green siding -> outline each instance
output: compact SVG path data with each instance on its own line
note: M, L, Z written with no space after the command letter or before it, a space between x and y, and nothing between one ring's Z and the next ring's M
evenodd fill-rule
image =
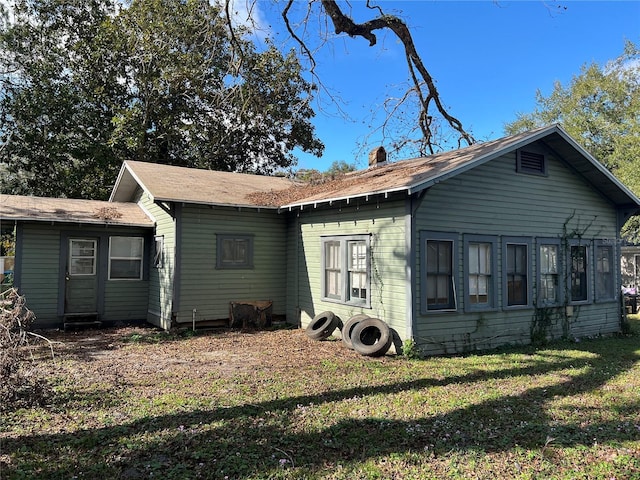
M286 315L286 218L273 210L262 210L186 205L181 208L181 247L179 259L180 280L180 294L177 322L191 322L194 308L197 321L206 320L227 319L229 315L229 304L233 301L252 301L271 300L273 304L273 314ZM216 268L216 234L237 234L253 236L253 268L223 269Z
M20 274L18 287L21 294L25 296L27 307L36 314L36 326L45 327L53 326L59 323L58 308L60 274L60 228L44 224L23 224L19 232L21 245Z
M138 202L152 217L156 224L154 235L163 236L163 259L161 268L155 268L150 261L148 311L146 320L164 329L170 329L173 310L173 290L175 270L175 256L176 234L175 221L172 215L151 200L148 194L142 194Z
M289 282L290 299L300 311L301 323L304 328L316 314L328 310L333 312L345 322L353 315L362 313L385 320L401 337L405 336L409 315L407 309L407 297L410 289L406 240L405 199L380 201L376 197L367 202L348 205L344 202L334 202L333 206L302 211L297 219L290 224L289 239L293 238L296 227L299 246L297 252L290 252L290 262L298 262L295 267L289 267L298 273ZM359 307L322 300L321 237L339 235L358 235L371 234L371 308Z
M101 317L103 321L115 322L138 321L147 319L147 301L149 293L149 281L110 280L106 281L104 297L105 301L104 308L104 313Z
M548 176L540 176L515 173L515 151L437 185L428 190L416 215L414 232L416 269L416 292L420 292L420 253L419 234L420 230L456 233L458 240L458 311L454 313L436 313L420 314L420 294L414 303L415 327L415 340L426 353L449 353L488 348L511 343L528 343L531 339L532 322L537 318L548 326L546 332L548 337L593 335L617 331L620 327L617 302L594 303L574 307L574 315L566 318L564 306L537 312L533 308L503 310L502 284L498 283L498 311L463 314L465 285L463 275L463 240L465 234L529 237L534 241L532 251L532 283L536 280L536 238L566 238L581 235L585 240L617 238L615 208L577 175L557 159L547 156ZM498 245L498 275L502 272L501 249ZM590 289L594 283L594 271L592 267L590 279ZM590 263L593 264L593 250L590 249Z

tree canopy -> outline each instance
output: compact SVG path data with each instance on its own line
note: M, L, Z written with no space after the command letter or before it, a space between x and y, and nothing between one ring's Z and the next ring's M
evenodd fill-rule
M519 114L516 120L506 125L505 130L510 134L557 122L590 153L636 194L640 197L640 50L637 45L628 41L621 56L604 65L593 63L582 67L580 74L574 76L567 87L556 81L550 96L544 96L539 90L536 95L537 106L533 112ZM623 227L623 235L628 241L640 242L640 219L634 218Z
M228 171L269 173L295 165L294 147L320 156L323 146L310 122L314 114L310 104L315 87L303 78L302 69L294 52L283 54L269 43L259 49L249 40L241 26L230 27L223 9L204 0L134 0L124 5L116 0L15 0L10 13L6 9L0 33L0 160L8 171L0 186L3 191L83 198L105 198L123 160L131 159ZM242 47L241 57L231 44Z

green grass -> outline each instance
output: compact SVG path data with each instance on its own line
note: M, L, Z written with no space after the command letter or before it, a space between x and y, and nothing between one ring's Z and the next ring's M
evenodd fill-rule
M636 335L555 344L541 348L506 349L483 354L415 360L398 357L370 359L345 352L339 341L322 342L322 357L284 367L258 367L223 372L213 363L198 363L198 341L217 341L204 335L173 341L168 337L124 337L112 347L124 355L147 355L159 363L176 358L176 349L193 349L193 366L180 369L125 366L105 368L80 357L68 356L49 367L56 393L48 406L4 412L0 418L0 479L142 478L289 479L451 479L474 478L563 479L640 479L640 336ZM290 340L289 348L315 348L312 342L297 344L301 331L279 332ZM632 330L640 333L640 317L631 318ZM51 363L44 355L40 362Z

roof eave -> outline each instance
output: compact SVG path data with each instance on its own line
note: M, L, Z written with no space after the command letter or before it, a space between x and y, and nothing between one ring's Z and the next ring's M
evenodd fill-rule
M215 202L200 202L192 200L174 198L154 197L153 201L157 203L166 202L178 203L216 207L242 208L264 210L262 209L277 210L281 207L273 206L268 206L248 204L238 204Z
M114 222L86 219L64 219L52 217L6 217L0 216L0 220L6 221L25 222L35 222L55 224L57 223L64 224L89 225L117 226L126 227L149 228L154 228L154 223L120 222Z
M304 207L313 205L315 209L318 205L327 204L331 205L335 202L345 201L349 203L353 200L374 196L383 195L387 198L391 194L406 191L411 195L410 187L404 186L396 188L377 191L365 192L365 193L335 197L324 199L310 200L288 204L277 207L279 211L289 210L290 211L296 208L304 209Z

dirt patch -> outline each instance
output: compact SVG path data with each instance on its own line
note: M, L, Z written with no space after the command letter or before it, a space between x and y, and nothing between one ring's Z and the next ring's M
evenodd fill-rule
M266 331L217 330L198 332L196 336L172 335L157 330L137 327L69 332L40 332L52 342L52 346L41 340L31 347L34 355L43 360L50 358L52 349L56 362L50 362L59 366L67 360L83 360L71 362L77 369L80 364L82 371L77 373L85 377L104 375L111 372L122 380L138 378L142 375L166 372L171 375L190 376L205 372L209 375L228 376L243 372L269 370L288 370L306 364L312 364L328 360L352 359L359 354L346 348L338 338L339 330L336 336L325 341L311 341L301 329Z

